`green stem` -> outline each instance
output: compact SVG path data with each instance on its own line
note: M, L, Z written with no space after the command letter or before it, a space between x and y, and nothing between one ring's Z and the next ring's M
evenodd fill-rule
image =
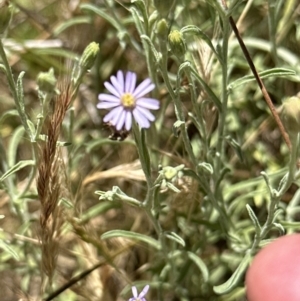
M18 197L16 197L16 187L12 179L14 179L11 177L7 177L4 181L5 189L7 192L10 198L11 202L10 201L11 210L16 213L18 217L19 217L21 222L24 222L24 215L19 205L16 200L18 200ZM1 136L0 138L0 158L1 168L4 174L8 168L6 155Z
M138 125L134 120L133 123L133 131L135 140L143 171L144 171L146 178L148 186L150 189L152 187L153 183L151 175L150 166L150 159L149 155L148 150L145 144L146 143L145 138L142 137L142 129L140 129Z
M217 183L221 180L220 176L222 175L223 163L225 159L225 142L224 138L226 133L226 119L228 107L228 89L227 91L228 83L228 45L230 34L230 26L228 18L226 14L227 7L225 1L222 0L222 3L219 8L223 26L222 31L223 35L222 44L222 58L221 62L222 74L221 108L219 116L218 133L218 139L216 149L216 161L214 173L215 188L215 192L213 194L215 199L214 203L214 207L217 209L221 216L222 223L226 228L227 233L230 228L235 228L228 214L224 203L222 191L219 189L221 188Z
M37 167L38 153L39 151L38 146L36 142L33 142L32 145L32 154L34 159L35 157L35 163L31 169L30 174L29 174L27 183L23 190L19 195L18 198L21 198L26 194L34 180L36 176Z
M147 146L146 145L145 132L143 133L143 129L140 129L138 125L134 120L133 122L133 132L138 152L140 160L141 165L146 178L147 186L147 194L145 199L144 206L147 208L153 207L153 197L154 195L153 182L151 174L151 165L150 158Z
M151 209L154 208L154 195L155 191L154 187L154 183L151 176L151 169L150 158L146 144L145 137L136 122L133 122L133 132L138 152L143 171L146 177L147 185L147 194L145 200L142 205L156 232L160 242L165 259L169 262L168 253L164 234L158 219L154 215L154 211Z
M279 202L282 198L286 191L289 189L295 178L295 174L297 163L297 157L299 137L298 135L290 136L292 144L290 160L287 174L285 175L281 181L283 183L279 189L279 190L274 192L270 186L270 195L271 201L268 210L268 214L267 219L261 230L260 235L256 235L253 242L251 249L251 253L255 252L261 240L263 240L269 232L274 222L275 213Z
M144 38L142 41L144 50L145 50L146 63L150 77L155 85L157 88L158 86L158 82L157 78L156 65L154 58L154 56L150 47ZM158 97L158 89L155 89L154 93L156 98Z
M223 33L222 56L222 65L221 63L222 71L222 93L221 97L222 107L222 112L219 116L218 133L218 140L216 149L217 153L217 160L215 170L215 174L218 175L222 168L222 162L225 160L224 139L226 128L226 121L228 102L228 93L227 89L228 83L228 51L229 29L229 25L228 21L225 17L223 20Z
M32 134L27 122L28 119L18 97L16 86L11 69L11 68L8 62L2 41L2 39L0 39L0 55L1 59L6 71L6 75L10 89L11 92L18 112L21 119L21 121L30 139L32 138Z
M275 65L279 64L278 63L277 49L276 42L276 29L275 10L275 5L274 0L268 0L268 7L269 11L268 16L268 21L269 33L271 44L271 52Z
M182 122L182 126L181 127L183 140L185 148L194 166L197 166L197 160L195 156L188 136L187 129L185 123L185 118L183 112L182 105L180 100L178 92L179 88L177 84L177 91L176 95L175 93L170 82L167 70L167 59L168 57L166 48L163 48L164 52L161 57L160 68L161 73L164 81L166 85L167 89L170 94L171 97L174 102L175 109L175 113L178 121Z
M208 147L209 149L208 142L207 132L206 130L205 123L203 115L203 111L201 107L201 102L200 105L197 101L197 98L195 86L196 86L194 81L190 73L186 71L186 74L190 83L192 83L191 88L191 98L193 106L195 110L196 116L195 125L197 128L201 137L200 138L202 142L203 149L203 153L205 157L208 152Z
M47 94L43 95L42 104L42 110L41 114L38 118L37 126L36 131L36 132L33 138L33 142L36 142L39 138L39 136L41 132L42 128L44 124L45 116L46 116L48 112L49 104L52 98L52 94L50 93L45 93Z

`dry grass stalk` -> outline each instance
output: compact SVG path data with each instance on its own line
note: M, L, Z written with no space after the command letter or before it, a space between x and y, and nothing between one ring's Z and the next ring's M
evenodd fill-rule
M70 84L62 84L60 88L61 93L55 100L53 112L49 118L46 126L47 130L47 137L46 141L42 146L40 160L38 163L38 172L37 187L39 199L41 203L40 224L40 229L39 234L41 242L42 254L42 271L44 276L42 288L42 293L45 287L47 276L51 286L53 275L55 270L59 244L59 240L61 229L63 222L62 211L58 204L58 202L61 197L62 189L61 184L62 182L60 169L63 167L60 161L59 149L57 147L58 138L59 138L63 121L71 101L71 88Z
M136 160L133 162L119 165L107 170L103 171L98 171L91 174L86 177L83 181L82 185L85 186L95 181L97 181L112 178L114 179L119 178L123 178L127 180L140 181L146 181L145 175L144 174L141 168L140 160Z

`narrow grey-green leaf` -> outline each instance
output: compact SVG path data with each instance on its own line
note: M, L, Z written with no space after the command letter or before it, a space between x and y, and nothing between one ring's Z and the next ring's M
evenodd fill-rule
M66 147L72 145L72 143L71 142L57 141L57 146L64 147Z
M2 64L0 64L0 69L3 73L7 74L7 71L4 65Z
M157 64L161 61L161 56L162 56L161 52L158 52L155 47L150 38L146 35L141 35L140 38L143 39L144 43L145 41L144 46L147 45L148 48L149 46L149 51L150 49L154 57Z
M208 269L206 265L200 257L195 254L191 252L187 252L189 259L190 259L194 262L201 272L203 277L204 281L207 282L209 278L209 273Z
M222 113L222 105L220 100L219 99L207 83L203 80L199 74L193 67L189 61L186 61L180 65L178 69L178 73L177 78L180 79L180 76L182 72L186 69L193 74L193 75L198 81L202 87L207 93L208 95L217 107L220 113L221 111Z
M220 285L216 286L213 287L214 292L218 294L224 294L230 292L236 286L250 263L251 257L250 253L246 253L245 257L244 257L235 271L229 279L224 283Z
M296 75L296 72L293 70L288 69L284 68L273 68L258 73L261 78L262 79L270 77L285 77L289 76ZM228 87L229 90L233 89L248 82L254 81L255 79L256 78L252 75L248 75L238 79L231 83Z
M146 140L146 131L143 129L141 129L141 134L140 145L138 145L139 149L140 149L140 153L139 153L141 161L141 164L143 168L143 170L147 178L151 178L151 164L148 146L147 147Z
M67 58L71 60L75 60L77 59L77 55L73 52L69 50L62 48L50 48L45 47L41 48L35 48L31 49L32 56L33 55L43 57L45 58L43 59L47 59L48 63L56 67L56 65L59 66L59 63L55 61L55 58L53 58L54 56L63 57Z
M130 239L139 241L144 242L157 249L158 250L162 249L161 248L159 241L156 240L143 234L138 233L130 231L120 230L112 230L105 233L101 236L101 239L107 239L117 237L122 237Z
M177 120L173 125L172 130L175 137L179 137L179 132L182 126L185 125L185 122L180 120Z
M291 230L291 229L295 230L299 230L300 228L300 222L284 221L280 221L281 225L286 228Z
M279 223L273 222L273 226L274 226L279 230L280 234L280 235L284 235L285 234L285 230L283 226Z
M89 24L91 23L91 19L90 16L82 16L78 17L73 17L62 23L57 27L55 29L53 32L53 35L56 36L57 36L67 29L75 25L82 24Z
M145 1L143 0L134 0L136 1L131 1L137 8L140 13L141 13L142 17L142 21L144 26L143 27L145 28L145 32L143 33L149 34L149 22L148 24L149 18L146 6L145 5ZM131 10L130 8L129 10Z
M6 111L5 113L1 115L0 120L0 125L4 123L5 120L13 116L19 116L18 111L14 109L12 110Z
M103 202L99 203L92 207L87 210L82 216L80 220L80 223L84 223L95 217L105 213L106 212L111 209L120 207L120 204L116 202L112 202L108 201L109 202Z
M4 242L5 241L0 240L0 249L2 249L11 255L17 260L19 260L19 256L18 255L9 245Z
M30 130L32 135L34 135L36 130L35 131L35 126L33 122L31 120L27 119L27 124Z
M24 97L23 86L23 78L25 74L25 72L23 71L19 74L16 85L17 93L18 100L23 113L25 113Z
M230 145L234 150L236 154L241 162L244 162L243 153L242 149L239 143L234 139L230 136L226 136L225 139Z
M74 204L72 202L65 198L61 198L58 203L59 206L63 206L68 209L72 209L74 208Z
M34 160L24 160L20 161L9 169L9 170L4 173L0 179L0 183L8 177L25 167L28 166L32 166L36 163L35 162Z
M251 205L246 204L246 208L251 219L255 227L255 230L257 234L260 234L261 228L261 226L254 212L250 206Z
M10 167L14 165L15 164L17 149L20 142L23 137L25 130L22 125L21 127L16 128L12 135L12 137L9 143L7 154L8 166Z
M171 240L175 241L176 242L184 247L185 247L185 242L179 235L174 232L167 232L169 233L165 233L165 236Z
M207 43L207 44L215 54L220 62L222 62L222 60L221 58L214 47L211 41L211 40L201 29L194 25L188 25L184 27L180 30L181 33L186 34L193 34L198 36Z
M171 190L176 193L180 193L180 190L170 182L166 182L167 187Z
M82 10L86 10L91 11L98 15L107 21L113 26L114 26L117 31L119 32L123 31L123 29L114 18L111 17L108 13L103 10L99 9L97 6L90 4L83 4L79 6Z
M208 175L212 175L214 172L213 168L211 164L206 162L202 162L200 163L199 163L197 167L199 168L199 170Z

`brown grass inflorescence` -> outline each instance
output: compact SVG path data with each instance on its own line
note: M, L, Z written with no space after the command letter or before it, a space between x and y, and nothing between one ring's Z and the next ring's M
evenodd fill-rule
M59 247L59 239L63 222L62 210L58 203L62 193L62 181L60 169L63 168L61 162L59 149L57 146L58 139L60 135L62 124L71 101L71 85L67 83L63 83L60 88L60 94L56 97L53 110L46 123L46 140L41 147L40 156L40 160L38 163L38 175L37 184L38 196L41 203L40 224L40 229L39 234L41 242L42 254L42 273L47 276L50 284L51 285L56 265L56 261ZM45 282L46 278L44 278L44 286Z

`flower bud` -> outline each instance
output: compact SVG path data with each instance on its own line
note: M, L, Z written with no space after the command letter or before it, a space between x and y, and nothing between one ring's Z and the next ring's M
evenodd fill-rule
M183 176L183 174L182 170L184 169L185 165L183 164L180 165L175 167L169 166L163 167L161 171L160 170L160 174L162 174L165 180L166 179L168 181L172 181L175 179L179 178Z
M12 7L9 3L8 1L3 1L0 0L0 35L3 35L5 32L10 22L12 14Z
M183 58L185 54L186 50L186 48L185 41L181 32L177 30L172 30L168 37L170 47L172 52L179 58Z
M174 5L176 2L176 0L154 0L154 3L155 7L161 16L166 17L167 17L170 11L173 10Z
M48 93L52 93L55 91L56 81L57 81L54 74L54 69L52 68L47 72L41 72L38 74L37 81L38 86L40 91L42 91Z
M286 129L289 134L298 134L300 131L300 98L296 96L293 96L288 99L283 103L282 108L281 114L282 122L283 122Z
M161 20L157 22L156 31L157 34L160 39L165 40L167 36L169 30L169 26L166 20L165 19L161 19Z
M93 65L99 52L99 44L95 42L91 42L85 49L80 59L79 63L80 67L87 70L91 68L92 68Z

